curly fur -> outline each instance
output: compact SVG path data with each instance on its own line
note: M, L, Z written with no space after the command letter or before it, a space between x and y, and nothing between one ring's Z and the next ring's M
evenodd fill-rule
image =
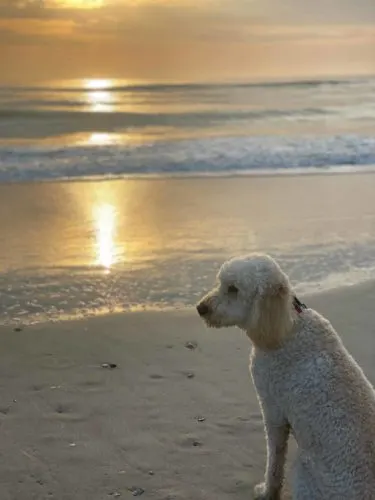
M294 500L375 500L375 394L373 388L358 365L346 349L331 324L314 310L307 309L298 314L293 305L293 291L288 278L273 259L264 255L251 255L246 257L233 259L223 265L218 275L219 283L197 306L198 311L210 327L238 326L246 332L252 342L250 369L263 416L267 446L267 462L264 482L255 488L255 499L276 500L280 498L284 476L284 469L289 433L293 434L299 448L294 468L292 495Z

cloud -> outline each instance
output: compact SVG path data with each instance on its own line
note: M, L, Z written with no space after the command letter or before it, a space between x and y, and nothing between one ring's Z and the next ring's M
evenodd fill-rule
M205 38L222 36L229 44L232 36L236 37L239 31L243 32L248 31L249 27L254 24L256 20L252 14L251 10L229 8L227 2L221 2L214 11L207 5L180 4L154 3L142 4L133 9L124 5L120 5L101 9L99 13L95 13L81 20L80 29L86 29L94 35L112 36L122 38L130 34L137 39L150 38L154 37L160 40L160 36L175 42L185 39L191 41Z
M249 29L256 21L251 8L251 3L235 2L231 0L209 0L203 4L180 0L176 1L149 0L138 3L131 3L120 0L109 2L97 9L59 8L57 1L21 0L10 4L9 0L0 0L0 25L19 34L22 39L24 34L30 32L30 25L40 22L38 36L53 37L52 25L58 32L56 20L67 26L69 21L70 31L65 34L75 39L92 41L100 39L104 42L117 40L123 42L131 38L133 44L137 41L141 43L152 40L159 42L163 39L169 43L174 43L216 40L222 38L223 42L230 43L245 39L249 34ZM2 38L3 43L9 42L10 36ZM23 31L19 22L23 21Z
M0 18L8 18L31 17L35 17L44 16L46 12L45 5L45 0L0 0Z
M29 61L28 74L35 73L42 67L44 73L79 73L84 68L94 74L98 69L104 74L126 73L159 77L189 73L200 75L223 74L230 75L277 69L286 66L308 67L309 61L316 68L326 56L326 67L335 66L331 63L341 58L344 67L346 53L350 54L351 64L366 66L374 60L373 48L375 44L375 0L103 0L102 5L90 3L97 8L82 8L84 0L75 3L71 0L0 0L0 66L11 72L22 71L10 66L10 61L23 59ZM28 47L33 47L33 61Z
M89 17L96 14L105 17L114 13L119 17L136 12L148 18L152 15L178 17L188 13L192 18L209 19L221 21L225 17L229 23L234 21L242 23L253 17L266 19L272 24L296 24L300 23L311 24L366 24L375 22L375 5L374 0L204 0L102 0L103 3L91 3L87 0L86 5L83 0L75 5L73 1L61 0L0 0L0 18L32 18L75 18L83 13Z
M350 24L354 25L361 24L369 24L375 22L375 4L374 0L281 0L256 0L262 3L262 10L271 18L281 24L294 24L298 23L311 24Z
M284 26L289 36L298 36L304 29L311 32L311 28L321 35L325 25L350 25L375 24L375 5L373 0L275 0L105 0L101 7L89 9L88 8L72 7L73 3L65 3L66 0L0 0L0 19L8 19L7 29L12 30L12 22L18 19L25 19L25 31L27 31L27 21L36 19L46 21L45 28L41 27L40 36L51 36L51 31L47 27L47 21L61 20L61 22L72 21L70 35L79 39L94 37L100 37L104 40L113 39L123 40L130 36L139 41L164 38L175 42L186 41L200 41L204 43L211 41L230 43L253 42L257 35L259 41L264 41L268 35L275 39L275 30L269 30L268 26Z

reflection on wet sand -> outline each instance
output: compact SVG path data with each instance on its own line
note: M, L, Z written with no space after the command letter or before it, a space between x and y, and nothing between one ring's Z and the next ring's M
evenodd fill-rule
M100 266L102 266L109 271L111 267L116 261L115 244L115 237L117 218L116 208L113 205L104 203L94 207L94 217L96 224L97 262Z
M65 314L83 315L114 310L192 305L212 283L220 263L227 257L253 251L266 251L280 257L295 282L320 284L335 276L346 276L347 268L368 274L373 262L375 241L373 237L374 215L373 198L375 175L317 176L308 177L227 179L156 179L43 183L0 185L0 306L0 321L17 321L13 318L60 318ZM353 198L352 192L360 192L362 196ZM316 191L322 195L316 204ZM296 205L299 213L295 218Z

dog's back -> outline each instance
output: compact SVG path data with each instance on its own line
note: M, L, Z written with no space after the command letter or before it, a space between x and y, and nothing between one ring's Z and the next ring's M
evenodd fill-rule
M265 351L254 348L251 359L251 371L263 410L270 414L275 413L275 421L282 416L288 422L299 447L299 456L296 467L297 474L294 498L313 500L317 499L366 500L375 499L375 392L358 365L346 350L330 323L313 310L305 310L298 318L295 325L295 332L281 349Z

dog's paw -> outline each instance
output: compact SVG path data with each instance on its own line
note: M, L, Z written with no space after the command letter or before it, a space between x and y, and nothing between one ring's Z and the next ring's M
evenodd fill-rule
M280 492L278 491L270 491L267 487L265 483L261 483L257 485L256 485L254 489L254 500L280 500Z

